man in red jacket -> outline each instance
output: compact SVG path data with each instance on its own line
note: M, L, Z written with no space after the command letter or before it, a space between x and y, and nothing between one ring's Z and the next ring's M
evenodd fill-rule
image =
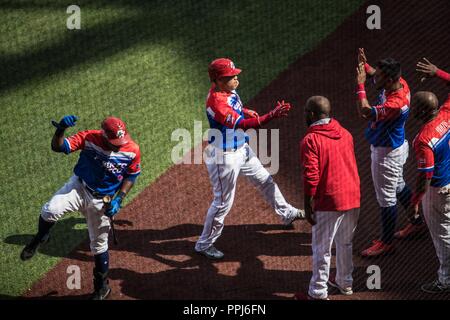
M303 168L304 194L304 202L306 218L312 226L313 274L308 291L308 299L328 299L328 289L327 284L337 288L342 294L351 295L353 278L352 241L359 214L360 200L360 183L354 151L353 139L350 133L335 120L330 117L331 109L329 100L321 96L314 96L308 99L305 109L305 117L309 128L300 145ZM329 276L332 243L334 239L336 246L337 273L335 278Z

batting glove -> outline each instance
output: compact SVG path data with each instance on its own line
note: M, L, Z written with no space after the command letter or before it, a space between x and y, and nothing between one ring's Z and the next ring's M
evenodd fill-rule
M75 123L78 119L78 117L74 115L67 115L62 118L59 123L53 120L52 121L53 126L60 130L64 130L69 127L75 126Z
M283 101L280 102L280 101L277 102L277 106L269 113L271 118L278 118L287 116L290 109L291 109L291 105L283 100Z
M105 212L105 215L111 218L117 214L121 208L121 204L123 199L119 196L117 196L111 201L110 206Z

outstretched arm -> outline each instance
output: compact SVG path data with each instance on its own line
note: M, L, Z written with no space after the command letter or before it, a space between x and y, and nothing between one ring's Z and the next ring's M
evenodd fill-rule
M255 118L259 117L259 114L255 111L251 109L245 108L244 106L243 111L245 118Z
M288 115L289 110L291 109L291 104L284 101L278 101L276 107L268 113L264 115L251 118L242 119L237 123L236 127L245 130L251 128L258 128L276 118L284 117Z
M450 82L450 74L440 69L435 65L430 62L427 58L423 58L424 61L419 61L416 66L416 71L422 73L425 77L422 78L422 82L427 77L432 77L436 76L442 79L447 82Z

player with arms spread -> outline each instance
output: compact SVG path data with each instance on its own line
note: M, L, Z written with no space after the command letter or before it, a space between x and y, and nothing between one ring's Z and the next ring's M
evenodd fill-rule
M413 116L423 124L414 140L413 145L416 154L418 174L417 174L415 191L413 195L410 215L418 218L419 204L422 203L423 213L426 223L430 232L440 265L438 272L438 279L432 282L422 285L421 289L428 293L439 293L450 292L450 169L450 94L444 104L439 108L438 98L431 92L420 91L413 96L411 104ZM428 76L437 76L450 84L450 75L429 62L426 58L424 62L419 62L417 71L421 72Z
M26 245L21 254L21 260L30 260L34 256L39 245L48 241L51 227L68 212L80 211L86 217L90 241L90 248L95 260L94 277L94 293L92 297L95 300L103 300L110 294L111 290L108 284L107 276L109 267L108 242L108 236L110 228L110 219L119 212L123 200L134 184L137 177L140 173L140 148L131 138L122 120L114 117L108 117L101 124L102 130L88 130L79 132L71 137L65 138L64 134L66 129L75 125L77 117L72 115L63 117L59 123L53 122L57 128L51 142L52 151L68 154L81 150L79 159L74 169L74 174L64 186L56 192L50 200L42 208L39 218L38 231L30 243ZM105 196L114 197L107 209L102 201Z
M236 68L231 60L224 58L220 58L213 61L209 66L209 75L212 85L207 98L206 107L206 113L211 129L209 133L209 151L207 167L211 183L213 187L214 198L207 213L203 231L195 246L195 251L211 259L221 259L225 255L213 245L220 236L224 226L224 220L233 205L238 175L243 175L250 179L253 184L258 187L265 199L272 207L286 225L291 224L294 220L304 218L304 211L298 209L287 203L276 184L248 144L248 137L243 130L251 128L258 128L274 119L287 116L291 107L289 103L279 102L275 108L267 114L260 116L254 111L244 107L236 90L239 84L237 76L242 70Z

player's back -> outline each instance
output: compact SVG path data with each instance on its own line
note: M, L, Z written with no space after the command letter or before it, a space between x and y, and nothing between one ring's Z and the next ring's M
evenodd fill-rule
M433 177L431 183L432 186L438 187L447 186L450 182L450 94L449 98L443 106L442 105L436 118L424 125L414 140L415 145L420 143L428 145L432 149L434 157L434 166Z

